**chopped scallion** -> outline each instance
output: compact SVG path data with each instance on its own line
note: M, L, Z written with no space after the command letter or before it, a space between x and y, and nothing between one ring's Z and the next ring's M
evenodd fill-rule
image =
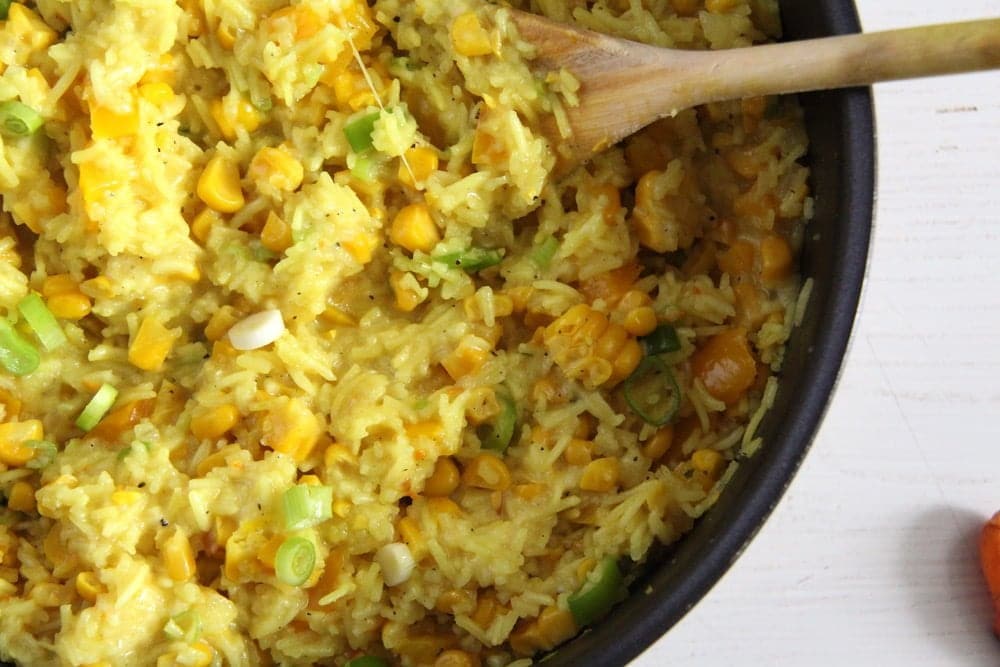
M279 580L287 585L299 586L306 582L312 574L316 559L316 552L315 547L311 541L303 537L295 536L285 540L277 550L275 558L275 572Z
M498 264L502 261L502 255L498 250L473 247L467 250L444 254L434 257L434 261L457 267L469 273L475 273Z
M31 292L18 303L18 309L28 324L32 328L42 344L49 351L55 350L68 341L65 334L54 316L39 295Z
M27 375L37 369L40 364L40 355L33 345L22 337L12 325L5 319L0 318L0 365L8 372L17 376Z
M192 609L177 615L168 620L164 627L164 634L169 638L175 640L182 640L190 644L192 644L198 640L202 632L202 622L200 616L197 611Z
M617 563L613 557L607 556L599 563L583 585L566 600L578 627L584 627L603 617L611 608L615 604L624 598L626 594L626 589L622 575Z
M365 152L373 147L373 141L372 137L374 130L375 123L379 118L382 113L377 111L356 118L346 124L343 129L344 134L350 146L354 152L359 153Z
M547 236L542 242L533 249L530 256L532 260L539 268L543 269L548 268L559 247L559 243L557 239L552 236Z
M646 422L655 426L664 426L673 420L680 406L680 390L672 372L659 357L645 356L635 371L624 381L624 398L631 409Z
M118 390L105 382L100 388L83 410L76 421L76 425L83 431L88 432L94 428L111 408L117 398Z
M10 100L0 104L0 131L9 136L21 137L33 134L41 127L44 121L41 115L34 109L16 100Z
M681 347L680 342L675 328L667 324L659 326L651 333L639 339L645 352L649 356L664 353L677 352Z
M0 20L8 20L9 9L12 3L12 0L0 0Z
M384 660L375 656L366 655L351 660L345 663L343 667L389 667L388 663Z
M25 464L27 468L39 470L43 469L52 463L58 453L58 449L57 445L49 441L41 440L26 441L25 445L35 450L33 457Z
M305 529L332 518L333 487L327 486L302 484L287 489L283 495L282 504L286 529L290 531Z
M517 418L517 410L516 405L512 397L504 391L497 391L496 396L501 407L500 413L492 423L484 424L478 431L482 448L503 453L512 441L516 426Z

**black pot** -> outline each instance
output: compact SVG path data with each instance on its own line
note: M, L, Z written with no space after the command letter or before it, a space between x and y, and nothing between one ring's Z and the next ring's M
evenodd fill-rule
M807 231L802 261L803 274L815 280L805 319L789 342L776 401L759 428L765 444L755 456L742 464L716 504L675 547L651 554L643 575L630 588L631 596L594 627L558 649L544 661L546 665L623 666L658 639L697 603L731 566L777 504L804 457L827 406L845 354L859 300L868 251L874 200L875 152L871 89L853 89L801 95L810 143L811 188L816 200L816 214ZM856 10L851 0L781 0L786 40L794 40L861 32Z

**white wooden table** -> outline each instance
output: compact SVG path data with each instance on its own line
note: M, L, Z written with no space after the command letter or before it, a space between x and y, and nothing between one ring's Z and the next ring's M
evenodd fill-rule
M799 474L774 514L738 562L692 612L632 664L636 667L662 665L808 667L843 665L1000 666L1000 643L990 632L992 615L977 561L977 538L981 524L1000 504L1000 72L878 85L875 90L879 153L878 204L867 284L849 355L825 421ZM1000 0L857 0L865 31L1000 15Z

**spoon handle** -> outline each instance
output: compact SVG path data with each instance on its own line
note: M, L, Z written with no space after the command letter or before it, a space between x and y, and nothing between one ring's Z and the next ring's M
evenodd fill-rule
M701 83L690 91L692 105L719 100L865 85L884 81L979 70L1000 67L1000 18L871 33L841 36L710 52L692 53L694 57L685 68L695 66L695 71L687 70ZM675 86L667 75L662 85ZM676 60L669 67L676 74Z

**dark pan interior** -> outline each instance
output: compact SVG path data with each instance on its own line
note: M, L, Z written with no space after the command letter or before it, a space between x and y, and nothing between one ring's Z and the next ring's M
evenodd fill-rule
M757 455L742 465L717 504L676 547L654 556L644 574L632 587L633 594L596 627L573 640L543 661L548 665L624 665L655 641L693 607L731 565L777 503L806 452L834 386L846 348L858 302L867 255L872 218L875 156L871 91L864 89L802 95L810 141L811 186L816 200L816 214L803 252L803 272L816 281L805 320L790 343L776 404L759 428L767 444ZM858 19L851 0L782 0L786 39L799 39L860 31Z
M809 228L802 258L803 273L815 281L806 316L790 343L775 404L759 427L766 445L741 467L717 503L676 547L652 556L644 575L631 587L632 595L592 630L566 644L545 660L545 665L624 665L655 641L693 607L733 563L773 509L803 459L826 408L845 353L859 299L867 257L873 210L875 159L873 115L870 88L801 95L810 141L811 188L816 200L816 215ZM782 0L785 39L795 40L861 31L855 8L851 0Z

